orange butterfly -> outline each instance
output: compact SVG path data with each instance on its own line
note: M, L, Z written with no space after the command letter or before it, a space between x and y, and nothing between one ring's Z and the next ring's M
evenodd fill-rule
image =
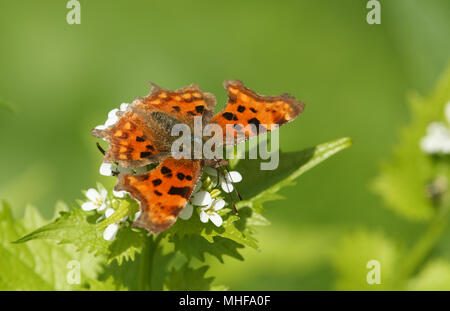
M144 174L119 174L115 191L128 191L140 204L142 213L132 226L144 228L156 234L169 228L176 220L178 215L187 203L198 180L201 176L203 167L222 165L223 161L215 162L204 159L197 160L189 159L176 159L171 156L171 146L177 137L171 136L171 129L174 125L184 123L193 129L195 116L201 116L203 125L214 123L222 127L226 145L236 144L259 134L257 127L249 131L239 133L241 125L266 125L269 132L271 125L282 125L295 119L304 109L305 105L289 95L273 96L261 96L247 88L239 80L229 80L224 82L224 86L228 93L228 102L225 108L214 116L213 113L216 103L215 95L209 93L205 93L195 84L181 89L172 91L163 89L152 83L152 89L148 97L136 99L126 110L117 112L118 122L104 129L93 129L92 134L109 142L109 147L102 162L115 162L124 167L137 168L152 163L161 162L156 168ZM229 124L233 125L237 135L237 140L226 140L226 128Z

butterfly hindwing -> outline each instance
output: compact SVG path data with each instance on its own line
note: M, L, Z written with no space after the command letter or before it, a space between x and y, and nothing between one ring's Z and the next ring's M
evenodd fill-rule
M211 122L219 124L222 128L225 138L227 124L232 124L237 140L230 141L226 141L226 144L233 144L241 142L251 137L259 134L260 124L262 131L270 131L272 125L282 125L295 119L304 109L304 104L288 94L284 94L279 96L262 96L245 87L241 81L235 80L228 80L224 82L224 86L228 93L228 103L224 109L212 117Z
M139 201L141 205L141 216L134 222L133 226L143 228L156 234L167 229L175 222L177 217L188 201L191 195L195 185L201 174L202 168L200 160L192 160L167 158L154 169L142 175L120 175L118 183L115 188L117 191L124 190L130 193L132 197Z

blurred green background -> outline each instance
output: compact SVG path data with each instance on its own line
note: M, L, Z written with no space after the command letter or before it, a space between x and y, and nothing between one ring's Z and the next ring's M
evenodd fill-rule
M67 25L66 20L66 1L0 1L0 103L0 198L10 202L19 217L27 204L34 204L49 218L58 199L71 203L98 180L112 187L114 178L100 177L98 170L101 157L90 134L91 128L104 122L108 111L149 92L148 80L170 89L197 83L204 90L215 94L221 109L227 96L221 82L226 79L242 79L248 87L264 94L273 95L288 92L306 103L305 114L280 130L281 150L293 151L344 136L354 138L354 146L301 177L296 186L282 190L287 200L267 203L265 216L273 223L257 234L261 244L261 252L246 249L244 262L228 259L224 267L214 261L210 274L217 276L217 282L236 290L278 290L333 289L335 275L327 259L332 248L341 235L356 228L378 229L406 242L416 238L418 225L407 223L382 206L381 199L370 191L369 185L378 170L381 160L387 157L397 138L398 128L408 121L407 92L414 89L426 95L443 71L450 57L450 2L446 0L419 1L407 0L381 1L381 25L366 24L366 0L329 1L95 1L81 0L81 25Z

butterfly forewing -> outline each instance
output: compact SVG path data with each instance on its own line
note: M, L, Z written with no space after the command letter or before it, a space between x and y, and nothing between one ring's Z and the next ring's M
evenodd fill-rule
M222 111L213 116L211 122L219 124L222 128L225 140L226 136L226 129L227 125L232 125L233 132L236 139L230 142L225 142L229 144L239 143L262 132L270 131L272 125L282 125L295 119L304 109L304 104L288 94L284 94L279 96L262 96L245 87L241 81L235 80L228 80L224 82L224 86L228 93L228 103Z

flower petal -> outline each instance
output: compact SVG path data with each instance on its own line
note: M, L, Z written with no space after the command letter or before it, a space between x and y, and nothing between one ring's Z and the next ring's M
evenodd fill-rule
M122 103L120 106L120 111L126 111L129 105L128 103Z
M124 198L128 193L128 192L123 190L121 191L117 191L113 190L113 195L118 198Z
M206 223L208 222L209 218L208 214L205 211L201 210L200 214L200 218L201 222Z
M108 194L106 189L104 188L103 187L100 191L101 197L104 201L105 200L107 196L107 194Z
M102 163L99 170L100 174L104 176L112 176L113 168L111 163Z
M239 172L235 171L230 171L226 176L227 180L233 183L237 183L241 181L242 181L242 176Z
M105 212L105 217L107 218L111 216L113 213L114 215L115 210L112 208L107 208Z
M179 217L182 219L187 220L192 216L193 212L193 207L192 205L188 203L182 210L179 214Z
M225 201L222 199L216 199L213 203L213 207L215 211L217 211L221 209L225 206Z
M118 120L117 111L118 113L119 109L112 109L108 114L108 118L106 122L105 121L105 126L108 127L115 124Z
M104 202L100 205L102 206L97 206L97 211L100 212L104 212L102 211L106 210L107 206L105 203L105 201L102 201Z
M135 213L133 221L135 221L139 218L142 213L142 211L140 210L136 213Z
M232 192L234 188L231 182L228 182L225 177L224 179L221 175L220 181L221 187L226 193L230 193Z
M113 241L115 238L117 234L119 227L119 225L114 223L107 226L103 233L103 238L108 241Z
M101 198L100 194L99 193L96 189L92 188L88 189L86 193L86 197L91 201L95 201L99 198Z
M212 199L210 193L206 191L200 191L196 193L191 197L190 201L193 205L202 206L206 206L211 204L212 203Z
M218 227L220 227L222 225L223 221L221 217L221 216L216 213L214 213L209 215L209 219L210 219L212 223Z
M84 203L83 203L81 207L84 211L88 211L95 210L97 207L93 202L89 201Z

